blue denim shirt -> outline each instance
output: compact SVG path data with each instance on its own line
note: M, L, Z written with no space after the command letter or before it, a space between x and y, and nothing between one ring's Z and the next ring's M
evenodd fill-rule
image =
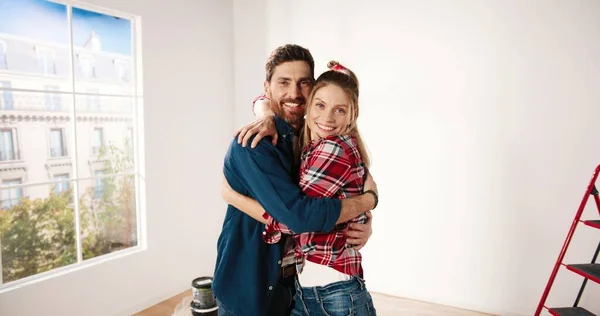
M276 117L275 122L278 133L277 145L273 146L269 137L262 139L256 148L242 147L235 138L231 141L224 163L224 174L230 186L236 191L257 200L274 219L285 224L296 233L309 232L327 232L333 229L341 211L341 201L337 199L316 199L305 196L300 190L297 180L297 170L294 165L293 141L294 135L292 127L284 121ZM280 243L271 245L264 242L262 235L265 226L229 204L217 245L217 258L213 282L213 291L216 297L226 309L237 315L245 315L256 316L265 315L270 302L271 292L280 277L281 260L283 256L283 238Z

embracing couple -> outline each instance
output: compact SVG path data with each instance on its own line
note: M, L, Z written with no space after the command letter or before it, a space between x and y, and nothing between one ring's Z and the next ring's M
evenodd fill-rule
M371 236L371 212L378 204L377 186L368 172L369 158L357 128L359 87L358 79L350 69L335 61L330 61L326 72L314 80L314 59L308 50L298 45L285 45L274 49L266 63L266 77L263 94L254 100L253 109L259 119L236 132L225 157L222 196L229 203L217 246L218 253L212 288L219 305L219 315L253 316L272 315L376 315L371 296L365 287L360 250Z

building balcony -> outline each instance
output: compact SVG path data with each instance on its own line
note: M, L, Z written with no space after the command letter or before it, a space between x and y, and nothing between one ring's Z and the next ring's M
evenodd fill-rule
M40 120L61 118L69 121L75 113L78 120L101 119L116 119L131 118L133 113L134 105L134 99L130 97L102 96L89 94L85 95L74 95L69 93L51 92L33 92L14 90L0 90L0 118L4 120Z

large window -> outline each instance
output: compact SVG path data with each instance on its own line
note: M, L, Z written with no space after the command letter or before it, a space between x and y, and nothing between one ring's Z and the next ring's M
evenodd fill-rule
M111 11L99 12L47 0L3 0L0 11L0 131L0 289L14 286L78 266L93 264L101 258L110 259L141 248L140 199L143 184L140 176L139 131L142 105L141 83L136 72L141 61L137 51L139 18Z

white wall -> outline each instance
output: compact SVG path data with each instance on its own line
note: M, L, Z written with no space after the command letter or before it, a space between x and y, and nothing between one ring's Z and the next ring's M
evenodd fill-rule
M236 126L252 118L249 107L252 98L261 91L265 61L270 50L287 42L308 46L316 60L318 74L322 72L328 59L336 59L355 70L361 81L361 127L374 159L373 172L380 189L381 201L375 213L373 238L364 251L367 286L373 291L505 315L532 315L545 285L593 169L600 163L600 149L597 136L600 119L600 2L596 1L479 1L473 0L435 1L288 1L266 0L252 2L234 1ZM589 262L600 237L600 233L582 225L575 237L567 262ZM548 304L572 304L581 280L562 269ZM598 285L591 283L581 304L600 314ZM588 207L587 216L594 216L595 209Z
M267 12L265 8L268 1L264 0L254 0L250 1L233 1L233 21L234 55L234 98L235 110L233 114L235 128L243 126L254 119L252 111L252 100L263 91L263 83L265 79L265 63L268 56L274 46L267 43L268 39L267 35Z
M225 150L233 130L232 117L233 70L232 3L228 1L93 0L88 3L106 8L142 16L145 106L148 248L145 252L139 253L26 286L0 295L0 316L39 315L41 309L48 315L129 315L189 288L193 277L212 275L216 253L216 241L226 209L219 196L220 168Z

